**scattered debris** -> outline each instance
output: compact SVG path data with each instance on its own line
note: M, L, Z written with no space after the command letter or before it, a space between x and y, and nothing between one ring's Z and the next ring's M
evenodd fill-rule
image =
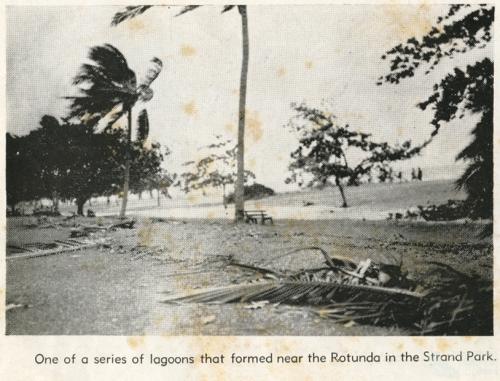
M455 200L449 199L446 204L436 205L420 206L409 208L406 212L392 213L388 213L387 220L413 219L422 219L426 221L451 221L463 219L469 217L469 211L466 202L463 200Z
M136 222L134 219L130 219L132 220L127 220L119 223L113 224L108 227L108 229L114 229L118 228L129 229L133 229Z
M136 221L132 219L118 223L112 224L107 226L95 225L82 225L72 228L70 232L70 237L74 238L77 237L86 237L93 233L101 231L107 231L114 230L118 228L128 229L132 229L134 226Z
M167 218L157 217L150 217L149 220L152 223L166 223L170 222Z
M9 245L7 247L17 252L16 254L7 256L6 260L17 259L27 259L71 252L72 252L98 246L105 243L105 239L97 240L85 240L81 241L68 239L63 241L57 240L51 243L38 243L28 244L21 247Z
M51 216L55 217L56 216L60 216L61 214L58 210L52 207L48 206L40 206L40 207L33 209L33 210L32 214L35 216Z
M471 327L477 327L473 331L483 335L491 331L491 320L487 316L492 310L492 285L484 284L469 276L456 271L450 266L436 262L431 263L440 274L440 283L428 289L409 279L406 272L402 272L402 264L377 262L369 258L356 263L352 259L330 255L318 247L308 247L295 250L273 258L274 260L306 250L311 250L322 253L325 266L297 271L268 269L250 264L244 264L232 261L229 265L251 271L264 276L253 281L220 287L196 289L182 295L171 295L163 302L168 303L231 303L235 302L248 303L245 308L251 310L261 308L270 303L275 303L316 307L315 311L319 317L332 319L348 328L356 324L366 324L402 327L415 330L421 334L460 334L471 331ZM473 317L476 309L481 311L481 317Z
M244 307L245 309L249 309L253 310L256 309L260 309L269 304L269 301L265 300L258 302L252 302Z
M24 304L8 303L5 308L6 312L7 311L18 308L29 308L33 306L26 304Z
M201 322L205 325L215 322L216 318L215 315L208 315L210 316L203 317L201 320Z

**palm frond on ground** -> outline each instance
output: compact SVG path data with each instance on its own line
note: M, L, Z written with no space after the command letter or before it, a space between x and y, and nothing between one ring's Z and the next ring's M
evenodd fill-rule
M491 285L457 271L451 266L437 262L428 262L433 268L428 275L436 279L435 284L427 289L413 285L401 271L401 264L385 263L374 263L369 260L362 261L356 266L355 262L342 257L331 256L319 247L309 247L295 250L273 258L275 260L306 250L318 251L325 257L325 267L292 272L276 270L233 262L229 264L262 274L268 279L248 283L198 290L168 297L164 302L177 304L184 303L211 303L209 304L263 302L314 307L314 311L321 317L332 319L338 323L353 323L387 326L395 326L411 330L419 334L443 334L458 335L472 332L479 335L492 334L492 290Z

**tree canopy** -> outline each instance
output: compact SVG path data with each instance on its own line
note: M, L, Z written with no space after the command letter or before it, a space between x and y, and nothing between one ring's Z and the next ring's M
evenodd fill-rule
M458 66L433 87L433 92L428 98L417 105L423 110L432 109L434 114L431 124L434 128L430 137L436 136L442 124L474 114L480 115L480 119L472 131L473 141L457 155L457 160L465 160L468 164L467 169L457 181L457 186L465 188L468 198L469 215L473 217L491 217L493 204L493 78L494 66L491 58L486 57L464 68ZM437 20L436 26L428 33L420 39L413 37L389 50L381 59L390 59L390 72L379 78L378 85L384 82L396 84L406 78L413 77L416 71L422 68L427 75L445 58L451 59L458 55L466 53L473 49L484 49L491 40L494 17L494 6L488 5L455 4L450 6L448 12Z
M83 206L90 197L118 193L123 171L123 158L128 145L124 130L118 129L110 129L96 134L93 125L83 124L61 123L54 117L47 115L41 118L40 127L31 131L28 135L19 137L7 134L7 186L8 204L13 209L18 202L44 198L55 199L76 200L78 214L83 214ZM146 148L139 144L134 145L131 150L133 181L139 181L146 174L153 176L161 171L160 166L163 158L160 145L156 143L150 148Z
M161 72L163 65L161 60L155 57L151 60L152 65L139 85L135 72L128 66L126 58L117 48L110 44L105 44L100 46L94 46L89 50L89 62L82 65L78 74L74 77L73 84L78 87L79 96L67 97L72 100L70 107L70 117L76 117L80 119L93 118L110 118L108 128L123 116L127 115L127 144L124 157L123 190L122 206L119 217L124 217L128 198L128 192L130 185L130 172L132 144L132 109L138 101L146 102L152 99L153 95L151 85ZM147 115L144 110L140 115L139 138L145 139L149 126Z
M214 143L199 148L200 151L205 151L205 156L198 160L194 161L189 161L184 164L189 170L181 174L181 181L180 185L183 191L187 193L192 190L205 189L210 187L217 188L222 188L225 197L226 186L235 184L237 177L237 145L231 140L225 140L218 134ZM245 169L245 183L251 178L255 178L254 173Z
M421 147L412 147L410 141L406 141L399 145L391 145L386 142L377 142L368 134L354 130L347 124L341 124L334 115L323 110L307 106L305 103L291 105L296 114L289 122L288 127L299 135L299 145L291 154L290 175L284 182L289 183L296 183L300 186L325 186L332 180L339 189L343 200L342 207L348 207L343 186L350 185L358 185L363 177L375 170L386 170L393 161L408 159L420 153ZM348 157L352 151L356 151L357 161L350 161Z

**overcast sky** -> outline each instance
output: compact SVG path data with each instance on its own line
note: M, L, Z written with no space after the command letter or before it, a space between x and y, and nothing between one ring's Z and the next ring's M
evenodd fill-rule
M7 11L7 128L9 132L22 135L37 127L44 113L60 117L67 115L67 103L61 98L75 93L70 81L85 60L90 46L112 43L126 56L130 67L141 77L146 71L152 57L157 56L164 62L164 69L153 85L155 96L151 102L135 107L135 116L144 105L148 108L152 139L170 147L173 152L165 166L178 171L180 163L198 158L198 148L211 142L217 133L236 138L239 78L241 67L241 20L236 10L220 15L221 6L206 6L180 17L173 17L177 9L156 8L135 19L110 28L111 17L122 7L9 7ZM332 5L328 6L249 6L250 57L247 98L247 167L255 172L257 181L281 190L287 189L284 183L290 153L296 146L296 137L283 127L293 114L289 103L304 101L316 107L324 101L326 109L353 127L394 143L411 139L417 144L430 135L432 113L422 111L414 105L428 97L434 84L455 66L463 66L485 56L492 56L492 46L441 63L437 70L426 76L422 73L397 85L376 86L377 77L388 72L389 64L379 58L385 51L412 36L420 36L427 32L446 8L427 5L353 6ZM474 119L466 118L443 128L422 156L406 163L405 167L453 166L456 154L468 143ZM443 177L450 176L451 171L447 170Z

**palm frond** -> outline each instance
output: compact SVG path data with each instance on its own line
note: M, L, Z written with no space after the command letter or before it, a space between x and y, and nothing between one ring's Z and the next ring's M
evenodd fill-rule
M147 139L149 132L149 123L148 114L146 109L143 109L139 114L137 120L137 138L139 142L143 142Z
M78 86L79 95L65 98L73 100L70 106L70 117L81 117L86 114L97 115L102 118L108 114L117 106L121 104L131 105L137 101L139 95L137 91L137 81L135 73L129 68L126 60L122 53L116 48L108 43L100 46L95 46L90 49L88 57L93 62L83 64L73 80L74 85Z
M235 5L226 5L223 7L223 11L222 9L221 13L225 13L225 12L229 11L235 7Z
M103 117L112 111L115 107L121 103L115 99L111 99L107 97L94 97L83 95L84 96L66 97L66 99L71 99L70 110L68 117L72 118L75 117L81 117L87 114L96 115Z
M159 58L155 57L151 59L152 67L149 68L142 83L138 86L141 88L148 88L154 80L158 77L161 72L163 67L163 63L162 62Z
M353 285L325 282L276 281L260 282L204 289L180 295L174 295L162 301L168 303L221 303L244 302L261 301L265 300L271 303L320 305L326 305L336 302L343 302L353 300L365 302L386 301L390 299L399 302L406 302L417 306L424 294L401 289L361 285Z
M124 116L127 112L127 110L122 107L120 110L113 114L108 122L104 128L106 131L113 127L114 124ZM112 110L109 112L111 113L114 111Z
M122 53L117 48L110 44L101 45L92 47L89 52L89 59L95 62L99 70L109 78L117 83L121 83L129 81L135 81L135 74L129 67L126 59Z
M135 17L143 13L152 7L154 6L152 5L143 5L141 6L127 6L123 11L119 12L116 13L113 18L111 24L112 26L116 26L122 22Z
M179 16L185 13L189 12L198 8L202 6L200 5L187 5L189 6L184 6L178 14L175 15L178 16Z

